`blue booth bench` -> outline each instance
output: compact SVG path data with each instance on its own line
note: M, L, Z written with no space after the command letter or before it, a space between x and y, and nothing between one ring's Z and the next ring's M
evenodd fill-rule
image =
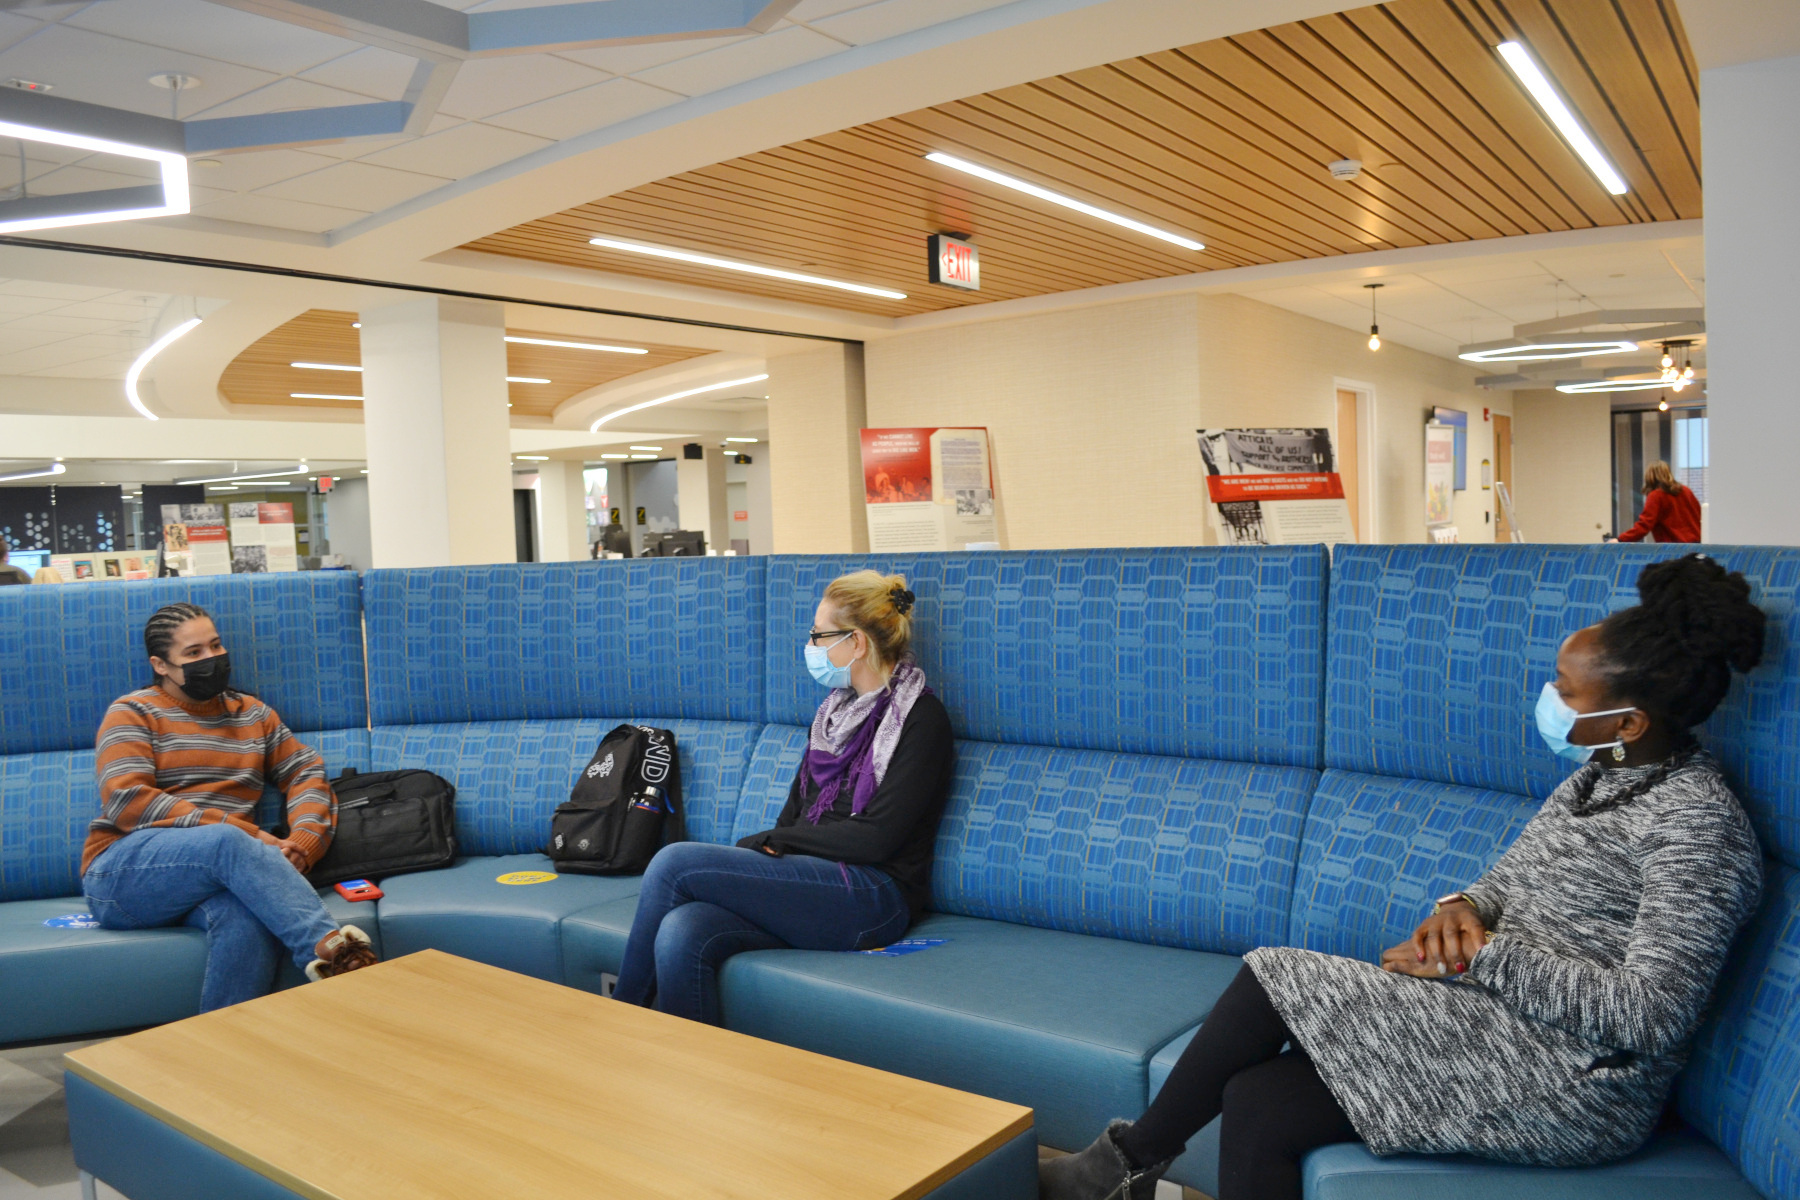
M397 955L429 946L595 992L617 969L636 904L636 878L538 877L549 818L602 734L623 719L672 727L678 736L690 838L724 844L771 825L785 798L820 693L801 665L801 639L826 581L869 564L907 575L916 594L917 651L960 737L927 914L911 933L943 943L905 957L772 951L734 957L721 974L725 1023L741 1031L1033 1106L1040 1142L1077 1149L1112 1117L1141 1111L1250 947L1287 944L1369 959L1409 934L1434 897L1480 875L1566 773L1537 739L1530 706L1566 634L1633 600L1637 570L1678 547L1394 547L1195 549L641 561L255 577L0 591L0 1042L78 1036L188 1016L198 1003L201 936L187 928L123 934L44 923L82 910L76 869L85 826L95 811L92 736L107 703L145 678L140 627L156 605L190 598L216 613L242 686L264 697L338 770L427 767L455 782L461 859L449 869L387 879L378 905L333 905ZM1716 555L1751 577L1772 617L1769 654L1703 731L1731 774L1770 858L1765 906L1738 948L1677 1095L1684 1125L1618 1165L1561 1172L1329 1147L1308 1159L1307 1194L1334 1200L1455 1190L1480 1196L1800 1197L1800 1007L1793 1002L1800 944L1800 551L1717 547ZM1216 1190L1216 1127L1195 1139L1170 1178Z

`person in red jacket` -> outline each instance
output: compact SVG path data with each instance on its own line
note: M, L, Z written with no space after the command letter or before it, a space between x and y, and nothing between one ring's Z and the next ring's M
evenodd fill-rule
M1644 479L1645 505L1635 524L1618 535L1618 541L1637 542L1652 534L1657 543L1699 543L1702 539L1701 506L1692 491L1675 480L1667 462L1655 461L1647 467Z

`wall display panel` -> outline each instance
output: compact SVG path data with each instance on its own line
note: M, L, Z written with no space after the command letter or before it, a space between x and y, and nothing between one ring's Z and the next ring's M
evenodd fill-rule
M58 486L53 488L55 552L63 554L74 554L115 551L124 548L123 492L119 486Z
M13 550L54 550L52 487L0 487L0 538L5 538Z

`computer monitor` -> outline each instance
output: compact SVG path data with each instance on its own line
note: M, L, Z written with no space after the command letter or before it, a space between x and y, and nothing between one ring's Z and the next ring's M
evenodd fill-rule
M34 551L12 550L7 558L10 565L20 568L29 574L33 574L49 564L49 560L52 552L48 550Z
M652 535L646 541L645 556L671 557L675 556L696 557L705 556L704 536L698 531L676 530Z

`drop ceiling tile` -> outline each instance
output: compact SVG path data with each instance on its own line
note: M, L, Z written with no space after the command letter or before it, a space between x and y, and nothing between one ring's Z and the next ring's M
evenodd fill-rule
M257 194L241 194L195 209L195 215L304 232L322 233L349 224L365 216L365 212L332 206L311 204Z
M406 142L364 157L362 161L449 178L462 178L549 144L546 138L478 123L469 123L438 133Z
M885 0L881 3L867 5L842 14L812 22L819 29L853 44L866 44L999 6L1011 0Z
M408 143L414 139L401 135L393 137L381 137L350 139L338 142L309 144L306 148L308 152L340 161L367 158L375 153L388 148Z
M53 312L22 317L9 323L9 328L45 333L90 334L115 326L114 320L74 316L67 316Z
M39 31L44 27L42 22L9 12L0 12L0 47L10 46Z
M21 278L0 280L0 295L31 297L69 302L99 299L111 294L115 289L94 287L50 281L43 281Z
M258 190L261 195L320 204L347 203L359 208L374 211L398 204L438 187L448 181L442 178L358 162L344 162Z
M111 296L103 299L68 304L53 310L59 315L97 318L106 320L131 322L147 319L154 315L155 310L151 305L139 304Z
M557 56L528 54L465 61L440 106L443 113L475 119L592 85L605 77L589 67Z
M842 43L807 28L795 26L769 33L729 46L636 73L634 78L690 96L703 94L840 52L846 48Z
M793 21L812 22L850 10L871 6L871 0L801 0L787 15L788 19Z
M31 373L35 376L57 378L118 379L122 381L132 360L124 360L122 365L118 360L106 359L102 360L87 360L57 367L44 368ZM121 404L126 403L121 393Z
M195 163L190 172L190 181L211 188L217 187L235 191L249 191L330 166L334 160L307 150L275 149L221 154L215 157L219 165L210 167L201 162Z
M297 78L290 77L276 80L267 85L217 105L199 110L191 118L205 119L260 115L269 113L371 103L369 97Z
M153 170L141 173L95 169L87 166L65 166L46 172L31 181L31 192L35 195L63 195L76 192L138 187L157 181L161 176ZM117 158L107 160L109 165L120 162Z
M402 100L418 61L412 57L378 47L363 47L298 73L301 78L381 100Z
M615 74L627 75L715 49L748 41L759 35L738 35L727 37L685 39L635 45L564 51L559 52L559 57L572 59Z
M91 4L65 20L67 25L161 47L170 47L277 74L291 74L358 49L356 42L297 25L198 0L134 0L130 3Z
M202 82L194 91L181 94L179 115L184 118L203 107L214 106L272 81L276 75L190 53L161 48L55 24L0 53L0 78L16 76L52 83L58 96L166 117L171 114L171 93L147 83L150 76L173 71L194 75Z
M548 139L559 140L625 120L679 101L682 97L675 93L628 78L619 78L600 83L573 93L490 117L486 123Z

